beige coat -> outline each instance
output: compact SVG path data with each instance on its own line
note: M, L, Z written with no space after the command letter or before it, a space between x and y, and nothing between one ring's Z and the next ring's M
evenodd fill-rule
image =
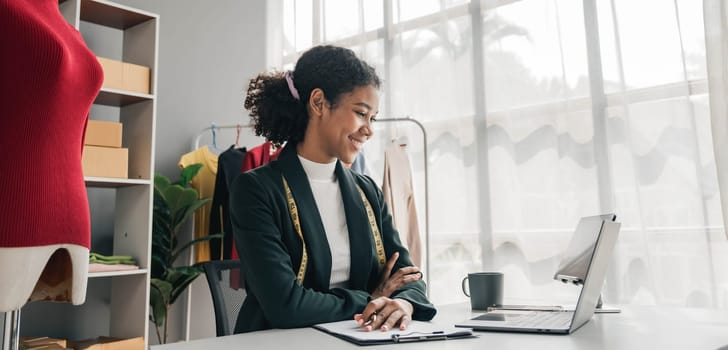
M385 151L384 177L382 188L384 199L390 209L395 227L399 233L401 242L408 248L412 262L417 266L421 266L422 248L416 209L410 160L406 150L406 145L401 145L394 141Z

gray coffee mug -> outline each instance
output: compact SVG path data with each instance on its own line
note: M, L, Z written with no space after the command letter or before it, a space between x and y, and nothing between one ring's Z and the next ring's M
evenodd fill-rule
M462 281L462 289L465 295L470 297L471 305L472 309L477 310L487 310L488 307L503 305L503 274L499 272L479 272L477 273L469 273ZM470 288L466 289L466 282L467 280Z

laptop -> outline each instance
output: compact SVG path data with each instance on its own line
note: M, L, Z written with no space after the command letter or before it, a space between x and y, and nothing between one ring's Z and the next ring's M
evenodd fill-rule
M472 328L476 330L491 331L566 334L571 334L591 319L600 296L609 262L618 236L620 225L613 214L581 218L558 270L554 276L555 280L582 285L576 305L575 310L564 310L560 308L545 308L540 310L536 307L532 309L516 310L495 310L465 321L459 322L454 326Z

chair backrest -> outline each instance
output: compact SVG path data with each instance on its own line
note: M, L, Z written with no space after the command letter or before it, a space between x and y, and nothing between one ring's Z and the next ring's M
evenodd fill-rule
M209 261L202 264L204 269L211 294L214 308L217 336L231 335L239 312L246 294L244 287L243 276L241 270L241 262L238 260L218 260L216 261Z

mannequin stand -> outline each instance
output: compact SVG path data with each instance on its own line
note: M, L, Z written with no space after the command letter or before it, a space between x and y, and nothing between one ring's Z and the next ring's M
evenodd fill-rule
M4 328L3 337L3 350L19 350L19 331L20 313L20 309L19 309L8 312L5 312Z

